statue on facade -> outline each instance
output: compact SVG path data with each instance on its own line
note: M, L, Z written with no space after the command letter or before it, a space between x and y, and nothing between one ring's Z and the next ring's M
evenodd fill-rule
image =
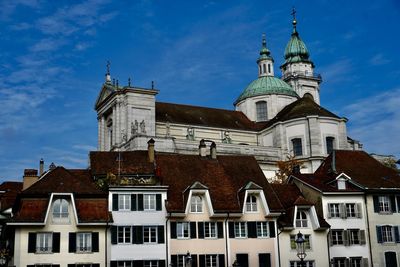
M187 127L187 132L186 139L189 140L193 140L191 141L195 140L194 133L194 129L190 127L188 129Z
M232 139L231 139L229 131L224 131L223 134L224 138L222 140L223 143L226 143L231 144L232 143Z
M132 121L131 124L131 135L133 135L137 134L138 130L138 123L136 119L134 124Z
M170 124L168 121L166 124L166 137L170 137Z
M127 140L127 135L124 128L123 130L122 128L121 132L121 136L122 142L126 142Z
M140 129L142 134L146 134L145 126L145 122L143 119L142 122L140 124Z

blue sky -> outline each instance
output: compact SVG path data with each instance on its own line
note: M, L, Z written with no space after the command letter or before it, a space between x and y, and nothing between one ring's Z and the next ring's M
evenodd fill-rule
M363 1L266 1L184 1L112 1L102 0L74 1L2 0L0 4L0 65L0 180L20 180L25 168L38 168L40 158L44 158L46 167L52 162L70 168L88 167L88 151L97 149L97 123L94 104L104 78L106 61L111 60L111 75L124 86L130 76L135 86L150 87L152 79L161 93L156 97L160 101L232 109L234 101L248 83L257 77L257 59L262 33L266 33L268 46L275 60L275 72L280 73L279 66L283 61L283 52L292 31L290 10L294 4L297 10L298 30L307 47L316 66L315 72L322 74L321 105L338 114L348 118L348 134L353 138L361 141L368 152L400 156L400 82L399 24L400 4L399 0Z

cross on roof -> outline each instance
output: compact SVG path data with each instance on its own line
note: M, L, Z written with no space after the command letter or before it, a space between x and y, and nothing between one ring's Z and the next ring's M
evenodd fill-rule
M292 9L292 11L291 15L292 15L294 20L296 20L296 11L294 6Z

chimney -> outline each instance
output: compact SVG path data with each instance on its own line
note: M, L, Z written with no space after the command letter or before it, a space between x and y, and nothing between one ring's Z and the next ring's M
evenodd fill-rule
M44 170L44 161L42 157L39 164L39 176L41 176L43 174Z
M205 157L206 155L206 144L204 139L202 139L200 140L199 149L199 154L201 157Z
M154 146L155 142L154 139L151 138L147 143L148 145L148 160L150 163L154 163L155 155L155 151Z
M216 146L215 142L212 142L211 146L210 147L210 151L211 159L216 159L217 155L216 150Z
M38 171L35 169L26 169L24 170L23 183L23 190L24 190L29 187L33 184L38 181Z

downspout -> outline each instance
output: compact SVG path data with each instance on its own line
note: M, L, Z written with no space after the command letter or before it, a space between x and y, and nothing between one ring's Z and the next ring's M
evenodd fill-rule
M169 215L166 221L165 226L165 230L166 238L165 236L166 248L166 266L169 266L169 262L168 247L169 240L168 237L169 236L168 233L168 222L170 218L171 214L170 212Z
M330 237L331 228L329 228L327 236L327 245L328 251L327 249L328 253L328 255L329 267L331 264L330 249L329 237Z
M279 235L283 232L281 231L277 234L277 238L278 254L278 266L281 267L281 257L280 248Z
M229 218L229 211L227 217L225 220L225 241L226 247L225 245L226 253L226 259L227 267L229 262L229 257L228 242L228 229L227 231L228 227L227 222Z
M109 220L108 217L106 222L105 237L105 267L109 266L108 265L108 232L109 224Z
M364 193L365 210L366 217L367 223L368 236L369 252L370 255L371 267L375 266L373 264L371 244L370 231L370 226L368 213L367 206L367 197Z

